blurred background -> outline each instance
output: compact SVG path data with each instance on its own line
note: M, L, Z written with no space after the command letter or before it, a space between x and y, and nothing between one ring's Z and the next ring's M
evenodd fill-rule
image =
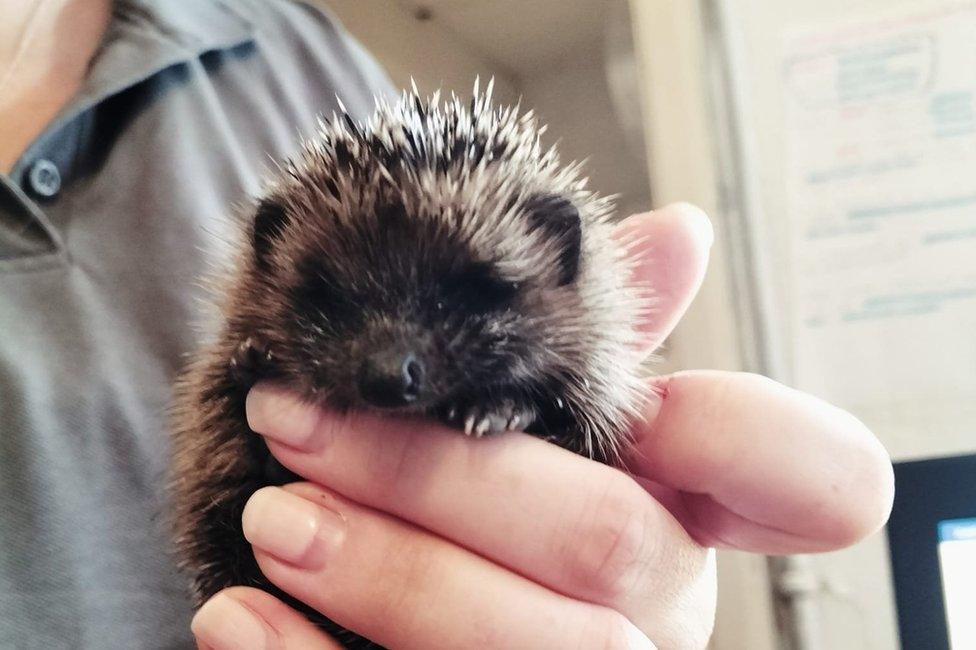
M685 321L668 342L662 369L711 367L761 372L837 403L862 419L881 437L897 463L898 501L890 529L847 551L811 557L769 558L721 553L719 614L712 646L717 649L835 649L950 648L976 650L976 219L976 3L927 0L328 0L324 3L379 60L397 84L469 93L475 76L494 77L496 100L537 110L566 159L587 159L593 188L618 196L621 216L677 200L693 201L711 213L718 238L706 285Z

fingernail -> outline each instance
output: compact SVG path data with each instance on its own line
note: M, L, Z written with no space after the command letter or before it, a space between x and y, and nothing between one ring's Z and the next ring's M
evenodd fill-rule
M319 567L325 559L341 545L345 536L345 522L340 514L276 487L266 487L255 492L246 504L242 517L244 537L255 547L285 562L311 569Z
M191 621L191 630L201 646L218 650L270 650L281 647L276 632L271 628L252 611L233 598L225 594L217 594L198 611Z
M304 402L292 394L276 386L269 384L259 384L250 390L246 398L246 414L249 427L254 431L266 437L292 447L301 448L307 444L315 432L320 418L319 411L314 407Z

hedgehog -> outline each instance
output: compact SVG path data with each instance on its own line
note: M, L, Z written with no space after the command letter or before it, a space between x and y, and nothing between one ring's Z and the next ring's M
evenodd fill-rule
M302 145L299 155L281 164L262 196L244 211L232 266L213 280L221 321L215 339L195 356L175 386L172 494L177 556L190 579L196 606L228 585L256 585L289 600L263 577L241 530L243 504L258 488L300 480L276 463L261 439L246 426L246 392L259 379L281 382L310 402L337 411L365 410L397 417L429 417L473 438L520 430L601 462L617 462L640 410L646 369L637 324L650 305L649 291L630 282L633 252L613 236L613 202L588 189L581 163L561 164L556 147L542 147L543 128L533 113L491 104L491 84L481 93L476 82L472 99L421 95L414 86L395 100L377 99L374 115L357 123L342 106ZM293 603L351 648L376 646Z

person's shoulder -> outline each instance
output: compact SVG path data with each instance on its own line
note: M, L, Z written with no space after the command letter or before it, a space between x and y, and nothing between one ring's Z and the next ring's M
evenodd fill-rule
M297 0L233 0L232 8L249 19L260 31L284 33L311 29L333 34L338 37L345 37L345 32L340 22L333 12L323 5Z
M372 109L372 95L393 95L394 89L386 73L373 57L343 26L334 13L320 3L315 4L293 0L234 0L232 7L252 24L257 38L281 64L302 67L304 75L315 74L317 68L326 78L332 78L337 86L336 91L350 107L355 112ZM356 90L367 89L366 97L358 98Z

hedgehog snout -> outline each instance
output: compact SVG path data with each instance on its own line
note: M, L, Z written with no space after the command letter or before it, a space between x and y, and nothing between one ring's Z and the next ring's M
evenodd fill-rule
M417 401L421 396L425 386L426 367L414 351L395 348L388 348L365 357L359 369L357 380L358 389L361 397L365 402L375 407L386 409L402 407Z

